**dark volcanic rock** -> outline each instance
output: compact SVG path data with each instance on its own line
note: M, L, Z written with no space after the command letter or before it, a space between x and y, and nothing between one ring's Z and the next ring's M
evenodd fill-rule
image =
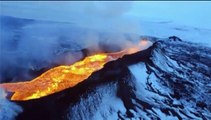
M16 103L23 107L24 111L17 117L17 120L63 120L99 120L104 119L108 120L125 119L142 119L146 120L151 119L161 119L165 120L180 119L199 119L206 120L211 119L211 101L210 103L211 96L210 92L211 84L210 77L211 79L211 63L210 65L211 57L211 49L206 47L200 46L190 43L179 41L157 41L148 49L131 55L127 55L120 59L107 63L104 68L94 73L86 80L74 87L39 99L22 102L16 100Z

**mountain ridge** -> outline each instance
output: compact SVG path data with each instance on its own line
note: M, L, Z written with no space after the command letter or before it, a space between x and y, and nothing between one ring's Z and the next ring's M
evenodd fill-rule
M22 102L15 102L26 110L18 116L16 120L20 120L28 118L32 119L46 119L55 120L62 119L66 120L71 119L71 120L78 119L86 120L103 119L142 119L146 120L151 119L173 119L177 120L188 119L196 119L207 120L211 118L210 112L211 108L210 81L210 65L211 55L210 57L211 48L199 46L189 43L190 42L165 40L161 41L160 40L155 42L152 46L147 49L131 55L124 56L123 58L107 63L104 68L94 73L86 80L74 87L63 91L40 99ZM30 116L37 116L33 118ZM197 52L192 52L194 50Z

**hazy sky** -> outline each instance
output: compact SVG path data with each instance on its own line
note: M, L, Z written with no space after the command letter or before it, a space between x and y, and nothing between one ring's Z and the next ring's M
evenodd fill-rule
M159 1L161 2L135 2L130 12L130 14L132 14L143 17L152 18L152 20L158 18L160 18L164 20L171 20L175 22L197 27L210 28L211 30L211 2L199 2L195 1L189 2L176 1L168 2L163 2Z
M80 18L80 15L87 16L93 16L108 17L106 18L113 17L118 17L124 15L132 15L137 16L144 20L156 20L160 19L165 20L170 20L179 24L182 24L190 26L205 28L211 28L211 2L184 2L180 1L176 2L162 2L160 1L156 2L151 1L147 2L1 2L0 11L1 14L21 17L32 18L52 20L59 21L69 21L77 16Z

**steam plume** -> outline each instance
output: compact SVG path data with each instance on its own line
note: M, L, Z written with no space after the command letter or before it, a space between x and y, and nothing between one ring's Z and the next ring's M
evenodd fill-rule
M42 72L54 66L64 64L68 65L83 58L84 56L81 50L86 48L89 52L89 54L93 54L97 52L105 51L109 52L121 50L131 44L131 42L138 41L139 39L138 35L136 34L139 28L136 21L126 18L126 13L130 10L132 3L130 2L44 2L41 4L38 2L2 2L1 9L0 23L1 27L0 42L0 68L0 83L14 81L23 81L32 79ZM14 16L12 17L6 17L8 16ZM41 11L43 12L36 12Z
M21 111L22 113L22 108L14 103L9 101L5 98L6 96L6 94L3 89L0 89L0 120L15 120L15 118Z

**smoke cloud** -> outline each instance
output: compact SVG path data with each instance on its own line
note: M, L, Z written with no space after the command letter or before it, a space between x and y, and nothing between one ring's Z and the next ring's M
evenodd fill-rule
M0 89L0 120L15 120L15 118L18 114L22 112L22 108L14 103L9 101L5 98L6 96L6 94L3 89Z
M117 51L128 47L133 43L139 41L139 36L136 31L139 31L138 22L128 17L127 13L131 8L133 2L1 2L0 25L1 25L0 44L0 83L6 82L30 80L34 78L52 67L64 64L67 65L71 64L81 59L87 55L93 54L99 52L108 52ZM84 48L87 53L84 55Z

